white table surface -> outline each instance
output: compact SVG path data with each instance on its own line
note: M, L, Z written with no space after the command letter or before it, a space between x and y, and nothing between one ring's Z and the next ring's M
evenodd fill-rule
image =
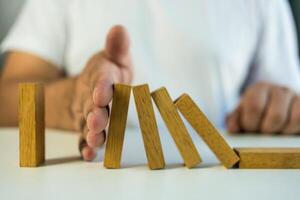
M146 158L140 133L135 129L128 129L126 133L125 142L123 149L122 169L114 170L108 170L102 167L103 150L99 150L99 157L93 162L86 162L79 160L79 154L77 150L77 134L53 130L46 130L46 165L36 168L20 168L18 154L18 130L14 128L1 128L0 133L0 200L13 199L90 199L149 199L153 200L158 199L231 199L270 199L275 200L300 199L300 170L246 170L232 169L228 170L222 167L207 147L193 131L190 132L203 160L199 167L190 170L182 166L182 160L171 138L166 130L160 130L167 167L166 169L153 171L149 170L146 164ZM257 146L274 147L300 147L300 137L264 137L252 135L238 136L225 136L228 142L235 147Z

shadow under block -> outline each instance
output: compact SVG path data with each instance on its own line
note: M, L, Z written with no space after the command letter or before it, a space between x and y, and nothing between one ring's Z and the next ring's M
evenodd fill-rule
M160 139L157 125L153 107L149 88L147 84L143 84L145 85L141 85L133 87L133 91L135 102L137 112L141 131L142 133L143 139L149 167L151 169L160 169L165 167L165 162L163 153Z
M239 161L239 157L235 152L228 144L221 135L196 104L189 95L183 93L175 102L175 104L179 110L186 119L196 131L203 139L213 152L226 168L229 168L235 165Z
M115 84L114 89L112 105L109 125L105 152L104 161L104 166L111 169L120 168L121 157L122 151L125 132L126 127L128 110L129 102L130 98L131 86L120 84Z
M36 167L44 163L45 159L45 129L44 106L44 89L42 84L34 83L24 83L19 85L19 141L20 167Z
M153 99L172 137L187 167L191 168L197 165L201 162L201 158L182 120L168 92L165 87L163 87L151 93Z
M238 154L240 158L239 165L238 167L242 169L300 169L300 148L235 148L235 150Z

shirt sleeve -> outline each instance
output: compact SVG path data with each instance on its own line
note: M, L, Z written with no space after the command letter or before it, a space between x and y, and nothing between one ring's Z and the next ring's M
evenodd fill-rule
M296 33L291 11L288 3L284 0L267 0L264 4L262 12L261 26L260 29L259 38L257 42L257 48L254 56L253 65L250 74L250 82L265 81L285 86L300 92L300 71Z
M66 35L65 12L64 0L28 0L24 5L15 23L1 45L1 51L4 52L16 50L31 53L36 55L56 65L57 67L62 68L64 60L64 54L66 43Z

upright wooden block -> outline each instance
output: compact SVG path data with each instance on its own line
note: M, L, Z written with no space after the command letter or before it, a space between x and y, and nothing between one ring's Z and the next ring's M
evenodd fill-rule
M300 169L300 148L235 148L235 150L238 154L240 158L239 164L239 168L244 169Z
M109 125L107 141L106 145L104 161L104 167L113 169L116 168L120 168L121 157L122 151L125 132L126 127L128 110L129 102L130 98L131 86L120 84L115 84L114 87L113 99L111 112Z
M175 104L180 111L186 119L196 131L203 139L210 148L225 167L229 168L236 164L239 160L239 158L235 152L228 144L221 135L196 104L187 94L182 94L175 102Z
M174 104L165 87L163 87L151 93L153 99L158 108L159 111L176 145L181 155L184 160L185 164L189 169L199 164L201 161L200 155L198 153L196 147L195 147L191 138Z
M151 97L148 85L144 84L145 85L141 85L133 87L133 91L135 102L136 107L139 120L140 128L142 133L144 144L145 149L150 169L159 169L164 168L165 164L162 148L159 135L156 121L152 103Z
M36 83L25 83L19 85L19 141L20 167L36 167L44 163L45 159L45 129L44 106L44 92L43 85Z

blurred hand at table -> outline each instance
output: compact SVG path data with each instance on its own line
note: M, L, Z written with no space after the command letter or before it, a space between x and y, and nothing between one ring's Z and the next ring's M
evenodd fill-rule
M259 132L265 134L279 134L292 135L300 133L300 96L295 92L287 88L272 84L260 82L253 85L246 89L237 108L232 113L227 116L226 124L229 132L233 133L246 132Z

